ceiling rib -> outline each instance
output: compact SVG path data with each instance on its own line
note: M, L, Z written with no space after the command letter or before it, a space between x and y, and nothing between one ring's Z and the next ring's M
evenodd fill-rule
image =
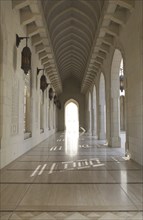
M42 66L46 67L48 63L48 66L53 66L54 64L53 70L51 67L52 76L55 78L51 78L51 83L53 80L52 84L57 93L61 93L62 91L62 86L61 79L59 75L54 56L49 36L45 22L43 13L43 9L39 0L12 0L12 4L13 10L19 10L20 14L20 19L21 25L25 26L26 28L27 34L31 39L32 44L35 48L35 50L38 55Z
M51 1L47 0L43 1L35 0L12 0L12 4L13 10L19 10L20 14L20 21L22 26L26 27L27 35L30 36L32 44L35 48L35 50L50 79L53 84L53 86L57 93L61 93L64 80L72 76L81 83L81 92L85 93L93 82L96 76L101 70L101 68L112 46L115 42L116 37L118 37L123 26L125 26L130 14L134 8L134 0L115 0L117 1L109 0L106 1L102 0L59 0L53 0Z
M47 26L51 40L52 45L59 72L62 82L69 77L73 76L81 83L83 79L85 69L95 35L97 26L99 21L104 1L105 0L91 0L89 1L85 0L79 1L81 0L71 0L55 1L57 0L49 1L42 1L45 17L47 22ZM98 57L97 62L98 62L102 59Z
M122 27L124 27L130 14L133 10L134 6L134 0L119 0L115 1L109 0L110 1L105 1L104 8L104 16L101 20L101 23L97 31L97 35L95 40L94 43L93 48L89 57L88 64L85 71L83 81L82 80L81 92L86 93L90 86L90 84L86 82L90 81L89 80L89 76L91 76L91 69L92 71L95 67L96 68L95 72L96 72L95 76L94 73L90 79L90 80L94 81L97 74L100 73L102 65L106 57L110 51L110 49L114 44L116 37L118 37Z

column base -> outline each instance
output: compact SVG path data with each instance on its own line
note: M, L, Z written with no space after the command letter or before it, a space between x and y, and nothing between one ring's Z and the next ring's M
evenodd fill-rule
M131 155L129 149L129 142L127 140L125 143L125 156L130 156L131 158Z
M96 131L94 129L92 132L92 136L96 139L98 139L98 136Z
M97 135L93 135L92 133L92 137L96 140L98 140L98 136Z
M110 140L109 145L112 147L121 147L121 138L119 137L112 137Z
M92 132L90 131L88 131L84 134L87 136L92 136Z
M99 140L106 140L106 134L104 133L100 133L99 136Z

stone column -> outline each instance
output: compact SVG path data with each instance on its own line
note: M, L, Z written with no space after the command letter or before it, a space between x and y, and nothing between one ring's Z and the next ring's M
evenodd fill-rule
M125 149L125 155L126 155L130 154L129 143L129 121L128 123L129 119L127 116L130 108L128 108L128 89L127 84L128 86L127 81L127 76L124 76L124 84L125 94L124 101L125 115L125 130L126 134Z
M91 113L88 109L87 114L87 135L91 135L92 134L91 129Z
M121 131L125 131L125 97L124 96L120 96L120 129Z
M97 131L97 118L96 107L94 108L92 108L92 135L97 139L98 138Z
M105 114L106 114L105 110L105 106L106 105L102 104L100 105L99 106L99 139L101 140L105 140L106 138L106 132L105 128L106 124L106 120L104 119L106 119Z
M50 131L51 128L51 104L49 99L49 103L48 107L49 105L48 110L48 127Z
M53 101L53 130L55 127L55 105Z
M53 121L53 109L52 100L50 100L50 129L51 131L53 127L53 123L52 125Z
M110 146L115 147L120 147L121 145L121 140L119 134L120 130L119 121L119 100L118 96L113 96L115 97L111 99L111 133Z

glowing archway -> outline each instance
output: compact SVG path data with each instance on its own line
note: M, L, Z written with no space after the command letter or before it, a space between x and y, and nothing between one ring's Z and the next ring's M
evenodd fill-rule
M79 129L79 117L78 108L78 104L75 100L71 99L65 103L65 126L66 130L65 137L65 150L66 154L72 156L77 154L78 149L78 145Z
M65 104L65 129L69 131L78 131L79 129L79 118L78 103L73 99L68 100Z

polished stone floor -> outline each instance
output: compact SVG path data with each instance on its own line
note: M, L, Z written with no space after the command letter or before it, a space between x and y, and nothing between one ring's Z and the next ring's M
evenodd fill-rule
M99 219L105 220L109 219L120 220L128 219L143 220L143 167L130 159L125 157L123 148L107 148L105 141L98 141L91 137L81 134L78 137L76 133L65 134L63 133L57 133L46 140L10 164L1 171L1 185L0 189L1 195L1 213L0 220L15 220L19 219L26 220L54 220L94 220Z

